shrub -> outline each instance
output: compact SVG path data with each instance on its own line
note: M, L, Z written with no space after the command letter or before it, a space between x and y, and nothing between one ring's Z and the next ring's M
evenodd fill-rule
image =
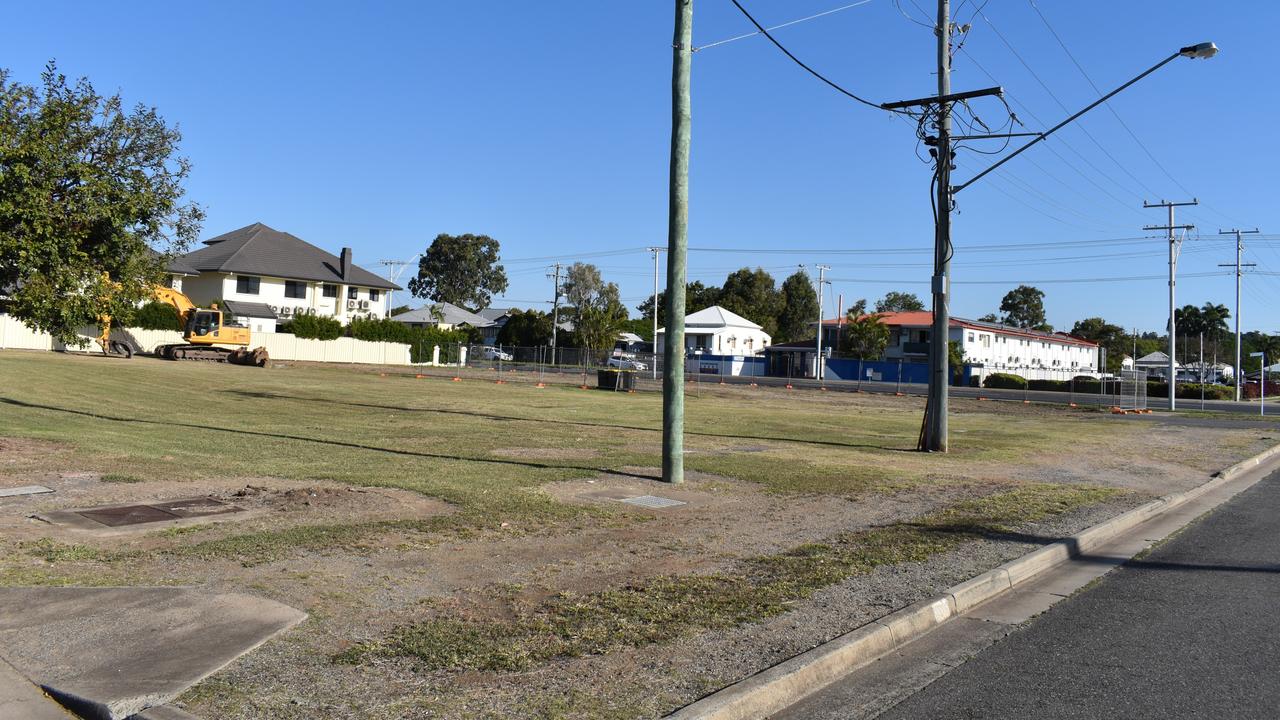
M1061 392L1067 392L1071 390L1071 385L1069 381L1048 379L1034 379L1027 382L1029 390Z
M171 330L178 331L182 330L177 313L171 305L157 301L150 301L140 307L133 315L131 326L149 330Z
M279 332L291 333L300 338L327 340L333 340L343 336L343 327L339 321L330 317L307 313L298 315L288 322L281 324L278 328Z
M389 342L410 344L411 362L427 362L431 360L433 347L437 345L441 346L466 344L472 341L472 329L456 329L446 330L433 327L423 328L413 328L406 324L390 319L357 318L352 320L347 329L350 336L356 339L374 342Z
M369 318L354 318L347 327L348 334L355 339L378 342L412 343L415 339L415 329L404 323L386 318L379 319Z
M1234 392L1233 387L1207 384L1204 387L1204 399L1209 400L1229 400L1234 398ZM1180 383L1177 387L1177 399L1196 400L1201 399L1201 385L1197 383ZM1149 380L1147 393L1148 397L1161 398L1167 398L1167 383L1157 380L1153 381ZM1272 384L1268 384L1268 393L1272 388ZM1257 391L1255 385L1255 397Z
M1028 385L1027 380L1019 375L1004 373L994 373L986 377L984 383L984 387L994 389L1026 389Z

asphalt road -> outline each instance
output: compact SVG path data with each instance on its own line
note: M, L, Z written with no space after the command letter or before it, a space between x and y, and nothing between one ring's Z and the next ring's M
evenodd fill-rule
M884 720L1007 718L1087 719L1116 718L1280 718L1280 475L1278 471L1141 558L1133 560L940 678L881 715Z

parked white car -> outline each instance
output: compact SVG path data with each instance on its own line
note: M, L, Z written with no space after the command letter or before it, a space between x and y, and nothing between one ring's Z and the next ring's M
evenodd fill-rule
M617 368L627 370L644 370L649 369L647 365L640 361L623 357L610 357L607 362L607 367Z
M484 347L482 351L482 359L494 361L498 360L503 361L513 361L513 356L509 353L505 352L493 347Z

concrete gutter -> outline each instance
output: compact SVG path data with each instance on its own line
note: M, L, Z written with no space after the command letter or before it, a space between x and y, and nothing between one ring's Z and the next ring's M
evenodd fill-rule
M748 720L769 717L941 625L954 616L999 596L1076 557L1088 552L1151 518L1168 513L1226 484L1238 476L1280 456L1280 444L1215 474L1212 479L1193 489L1167 495L1036 550L954 586L933 597L915 603L694 702L667 716L668 720Z

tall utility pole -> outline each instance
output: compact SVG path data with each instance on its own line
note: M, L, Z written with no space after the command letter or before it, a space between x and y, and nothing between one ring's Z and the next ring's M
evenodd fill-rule
M818 313L816 347L815 368L815 380L821 381L823 377L823 328L824 300L825 272L831 267L820 264L816 266L819 272L817 287L818 301Z
M686 281L689 169L691 129L691 100L690 83L693 48L692 43L693 0L676 0L673 46L672 95L672 127L670 151L668 247L667 267L666 324L663 377L663 451L662 480L669 483L682 483L684 479L683 455Z
M1241 295L1242 267L1255 267L1255 263L1242 264L1242 234L1257 234L1261 231L1255 228L1254 230L1246 230L1234 229L1226 231L1220 230L1219 235L1235 234L1236 240L1236 246L1235 261L1233 265L1219 264L1219 267L1235 266L1235 367L1233 373L1235 381L1235 402L1241 401L1243 379L1241 337Z
M1193 198L1190 202L1174 202L1162 201L1158 203L1149 203L1144 201L1144 208L1166 208L1168 213L1168 221L1166 226L1145 226L1143 230L1166 230L1168 234L1169 292L1168 347L1168 406L1170 411L1176 410L1176 324L1175 313L1176 291L1176 266L1180 244L1175 235L1176 229L1189 230L1194 229L1194 225L1185 225L1179 226L1175 224L1175 207L1198 205L1198 200Z
M559 301L562 287L560 277L562 265L557 262L554 266L553 280L554 286L553 313L553 323L551 331L551 365L557 365L556 351L557 345L556 340L558 332L558 313Z
M938 129L936 184L936 213L934 271L932 278L933 309L930 342L930 380L925 417L919 445L921 451L948 452L948 406L949 264L951 252L950 223L952 192L950 181L953 154L951 142L951 102L944 99L951 93L950 77L951 65L951 24L949 18L949 0L938 0L937 37L938 88L939 103L936 120Z
M652 324L653 328L652 343L654 350L651 360L652 364L651 370L653 379L657 379L657 359L656 346L659 325L658 318L659 274L659 255L663 250L663 248L654 246L647 249L653 253L654 263L654 279L652 313Z

